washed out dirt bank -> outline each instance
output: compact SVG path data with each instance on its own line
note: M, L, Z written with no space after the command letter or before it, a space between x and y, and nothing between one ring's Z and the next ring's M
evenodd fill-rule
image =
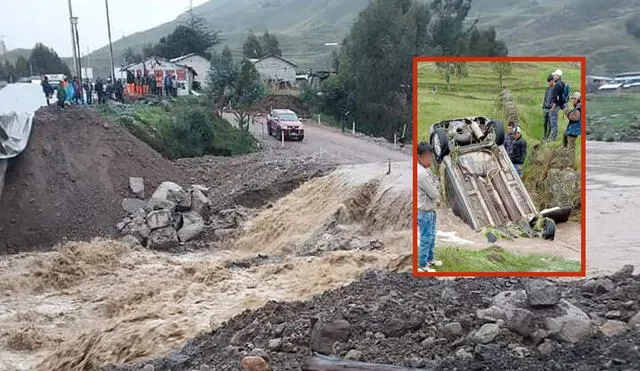
M444 280L413 278L407 275L371 270L364 272L358 281L345 287L318 295L309 301L285 303L271 302L258 310L244 312L213 331L193 339L180 351L163 358L132 365L105 369L122 371L141 370L237 370L246 355L259 356L268 362L273 370L300 370L314 352L367 362L437 370L498 370L509 369L532 370L632 370L637 368L640 357L640 309L636 300L640 292L640 276L631 276L632 267L628 267L612 277L595 280L554 283L539 280L487 278Z

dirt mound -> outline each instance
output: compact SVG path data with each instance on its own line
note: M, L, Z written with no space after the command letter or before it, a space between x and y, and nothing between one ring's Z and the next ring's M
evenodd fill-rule
M302 103L299 98L291 95L268 95L257 105L255 107L254 111L264 114L268 113L272 109L290 109L297 113L299 116L306 117L310 114L307 109Z
M578 281L556 282L515 278L481 278L446 280L415 278L405 275L373 270L365 271L358 282L323 294L307 302L278 303L274 301L255 311L248 311L228 321L211 333L194 338L181 351L164 358L147 362L157 370L237 370L242 359L248 354L258 354L268 359L272 370L298 370L316 352L368 362L438 370L463 369L471 370L520 369L524 370L561 369L593 370L604 369L629 370L634 368L640 356L638 330L632 328L640 319L638 303L634 301L640 291L640 276L632 276L628 267L612 277ZM142 370L146 363L117 367L108 370Z
M86 109L73 109L60 113L53 106L37 111L28 148L17 158L9 164L4 192L0 201L0 242L0 254L49 247L65 238L80 240L113 234L114 224L124 215L120 205L122 198L129 195L128 185L129 177L136 176L144 177L148 186L154 187L166 179L175 178L172 164L120 126L106 123L93 111Z

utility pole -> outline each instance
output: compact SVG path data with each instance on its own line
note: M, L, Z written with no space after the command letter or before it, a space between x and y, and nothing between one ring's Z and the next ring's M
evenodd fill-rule
M112 82L116 81L115 80L115 69L113 55L111 32L109 13L108 0L105 0L105 4L107 20L108 36L109 42L110 58L111 70L111 74L110 72Z
M81 50L80 46L78 29L77 27L78 23L78 19L76 16L74 22L75 31L75 35L76 45L78 53L78 62L77 60L78 68L78 75L77 75L79 78L81 82L82 80L82 67L81 58L82 60L81 54Z
M68 0L69 13L70 25L71 38L72 44L74 65L73 67L75 71L76 75L79 71L78 70L78 51L76 45L74 27L74 18L73 16L71 0Z

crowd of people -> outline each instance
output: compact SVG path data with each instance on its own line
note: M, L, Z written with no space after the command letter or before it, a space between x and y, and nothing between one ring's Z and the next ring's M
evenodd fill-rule
M130 70L127 74L126 82L128 91L133 95L162 95L175 97L177 94L177 89L176 78L174 74L170 72L166 72L163 79L162 75L155 75L152 73L134 75Z
M576 140L581 134L581 94L577 92L570 94L570 88L568 83L564 82L562 78L563 73L559 68L546 77L548 85L545 92L542 106L543 112L544 142L556 142L558 134L558 116L559 112L564 112L568 120L568 124L563 136L563 146L575 149ZM522 176L522 170L526 159L527 147L527 143L521 134L521 130L516 122L510 121L508 125L508 132L505 138L505 148L519 176Z
M167 73L159 86L154 76L150 75L146 77L140 76L134 77L129 73L126 81L127 85L126 89L121 79L117 79L113 83L110 77L105 80L99 78L93 83L88 80L81 81L78 77L73 77L70 81L66 76L64 80L59 82L56 88L52 85L47 76L43 76L41 82L42 88L48 106L55 93L59 109L64 110L66 106L73 105L92 105L97 100L97 104L104 104L108 100L114 100L120 102L124 102L125 89L129 95L163 95L176 97L177 93L177 87L175 81L175 77L172 73Z
M70 81L66 76L54 89L47 76L43 76L41 84L48 106L55 93L59 109L64 110L67 105L93 105L97 97L97 104L104 104L107 100L124 101L124 87L120 79L116 80L114 84L110 78L105 81L99 77L93 84L88 80L81 81L78 77L73 77Z

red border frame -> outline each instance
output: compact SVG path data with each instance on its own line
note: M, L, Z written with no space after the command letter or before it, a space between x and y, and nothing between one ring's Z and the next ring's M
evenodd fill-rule
M413 57L413 103L413 157L413 216L412 221L413 229L413 276L420 277L446 276L471 277L489 276L500 277L520 276L539 277L586 277L586 140L585 133L587 104L586 99L586 56L567 56L563 57L543 56L497 57L462 57L430 56L428 57ZM417 272L418 258L417 260L418 246L417 215L417 162L415 158L418 140L418 62L576 62L581 64L581 83L582 87L581 98L582 111L581 162L581 270L577 272L431 272Z

